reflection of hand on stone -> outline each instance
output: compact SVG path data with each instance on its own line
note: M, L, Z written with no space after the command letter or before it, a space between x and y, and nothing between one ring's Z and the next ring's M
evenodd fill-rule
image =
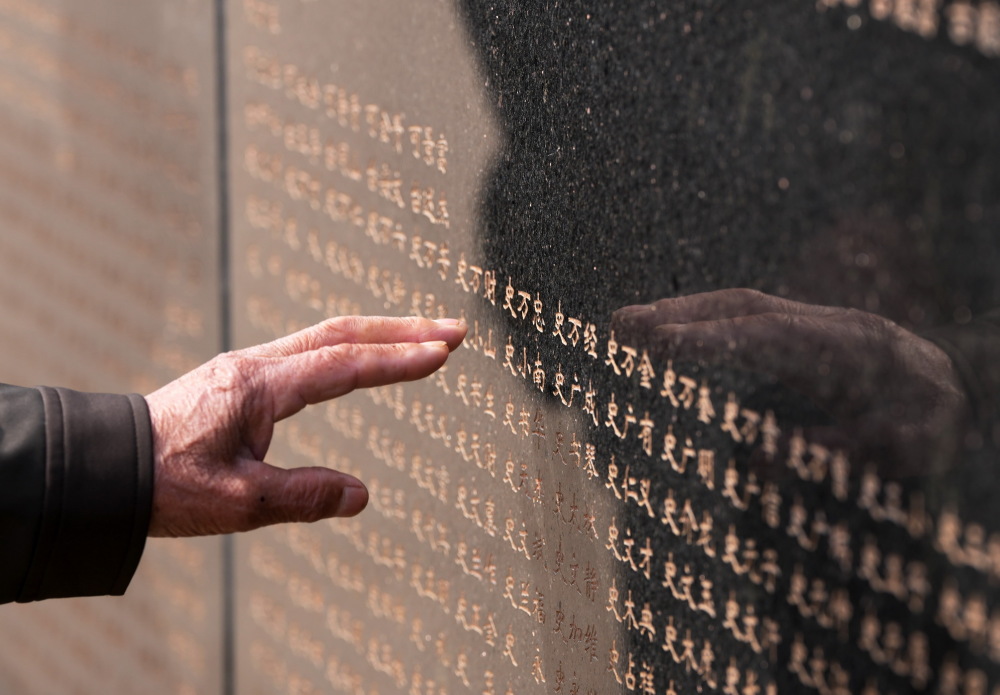
M942 455L953 455L954 442L967 415L967 401L952 361L939 347L880 316L852 309L803 304L745 289L733 289L660 300L651 305L625 307L614 314L613 327L620 339L654 351L664 358L729 365L739 369L767 374L805 395L837 420L841 440L854 441L863 453L891 458L887 472L918 473L937 462Z
M274 523L356 515L367 505L368 493L362 483L350 475L319 467L284 470L264 463L275 423L303 409L306 405L328 400L362 387L370 387L423 378L438 369L465 336L466 324L445 320L342 317L332 319L277 341L219 356L147 397L154 434L154 500L149 536L192 536L243 531Z

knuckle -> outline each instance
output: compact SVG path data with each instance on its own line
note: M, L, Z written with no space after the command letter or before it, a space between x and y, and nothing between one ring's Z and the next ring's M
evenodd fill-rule
M296 476L302 473L288 471L284 473L276 484L257 487L249 502L246 520L253 528L281 523L303 522L311 523L330 516L331 504L327 487L318 484L306 485L300 480L296 483Z
M894 353L898 349L900 335L903 330L898 325L883 317L856 308L845 308L839 316L839 332L842 344L859 354L863 354L868 364L877 364L893 359Z
M341 344L333 346L325 346L319 350L323 364L328 368L338 369L346 367L350 365L356 360L359 350L356 344Z
M323 493L321 489L316 488L303 493L303 495L298 501L296 508L296 520L307 523L312 523L328 517L329 501Z
M780 313L776 315L783 330L789 335L795 334L800 327L805 328L814 322L810 319L804 319L792 314Z
M847 322L853 325L864 334L877 339L882 337L890 330L890 326L896 326L881 316L853 308L846 308L844 317Z
M332 320L337 322L337 329L347 334L365 335L373 332L377 333L393 326L407 323L408 319L378 316L342 316Z
M292 353L301 353L316 348L326 342L339 340L349 328L345 328L345 317L332 317L324 320L307 329L301 331L294 336L293 348Z
M240 352L228 352L220 355L209 362L210 386L217 391L226 392L236 392L249 390L251 386L255 367L253 359Z
M429 320L415 316L409 316L407 317L369 317L367 320L370 326L376 329L379 333L387 335L397 334L400 332L414 332L427 329L429 325L433 325Z
M324 333L345 334L351 334L357 331L360 327L362 318L357 316L338 316L324 320L319 326Z
M321 348L318 362L313 362L316 373L335 374L343 383L348 392L354 390L358 381L358 355L359 351L356 345L348 344Z
M296 354L308 350L310 346L310 341L308 336L299 334L287 337L284 342L285 343L283 353L286 354Z
M768 301L772 297L758 290L744 287L745 288L732 288L723 291L728 299L741 305L754 306Z
M352 343L333 346L328 349L325 358L342 366L354 365L366 359L400 355L408 351L409 343L390 343L360 344Z
M808 326L810 322L796 315L780 312L767 312L748 319L740 319L736 320L737 326L748 321L759 321L762 325L767 326L778 335L785 338L795 334L798 329Z
M381 356L392 357L396 357L404 355L410 352L411 348L411 343L393 343L379 346L381 348L378 353Z

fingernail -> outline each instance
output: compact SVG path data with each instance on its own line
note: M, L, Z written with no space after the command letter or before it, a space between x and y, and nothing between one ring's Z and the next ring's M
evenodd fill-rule
M615 315L623 318L645 313L655 312L657 308L656 305L648 305L636 305L624 307L616 311Z
M649 311L649 305L634 305L632 306L627 306L619 309L614 313L621 315L628 315L638 313L642 311Z
M424 348L435 350L448 350L448 344L443 341L431 341L420 344Z
M452 327L460 325L464 323L461 319L446 318L441 319L436 319L434 323L444 326Z
M366 488L357 486L351 486L343 489L336 513L337 516L354 516L364 509L368 502L369 494Z

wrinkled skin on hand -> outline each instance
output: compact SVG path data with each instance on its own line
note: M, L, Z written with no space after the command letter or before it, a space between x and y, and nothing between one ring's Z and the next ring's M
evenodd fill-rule
M439 368L465 337L466 325L453 320L339 317L270 343L221 355L147 396L154 436L154 494L149 536L196 536L244 531L279 522L310 522L329 517L357 515L367 504L369 494L359 479L321 466L285 470L264 463L275 423L313 404L335 398L356 389L424 378Z
M745 289L732 289L661 300L649 305L625 307L615 313L612 326L622 341L645 348L665 359L728 365L738 369L767 374L808 397L837 421L837 428L815 428L805 434L810 441L844 447L879 461L883 474L911 475L939 470L954 460L968 416L967 398L950 358L937 346L880 316L852 309L804 304Z

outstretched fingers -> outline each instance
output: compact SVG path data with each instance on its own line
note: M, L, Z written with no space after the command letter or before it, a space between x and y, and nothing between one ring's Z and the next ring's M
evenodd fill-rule
M822 403L841 394L842 389L865 370L880 366L872 346L880 344L878 336L882 323L860 320L856 312L842 311L837 315L821 316L767 313L721 320L657 326L652 332L653 339L664 358L727 364L737 368L771 375Z
M433 320L417 317L374 317L348 316L332 318L274 341L247 349L247 354L265 357L285 357L342 344L420 343L434 341L443 341L452 349L456 348L464 338L467 328L464 322L454 319Z
M379 386L419 379L430 375L444 364L452 347L442 340L423 343L408 342L384 344L341 344L292 355L272 362L269 366L265 384L273 405L273 417L275 421L286 418L310 404L318 403L347 394L355 389Z
M809 316L827 316L842 310L837 308L802 303L744 288L735 288L659 300L651 304L624 307L614 313L614 323L619 324L624 328L629 325L651 328L662 324L682 324L727 319L769 313Z

